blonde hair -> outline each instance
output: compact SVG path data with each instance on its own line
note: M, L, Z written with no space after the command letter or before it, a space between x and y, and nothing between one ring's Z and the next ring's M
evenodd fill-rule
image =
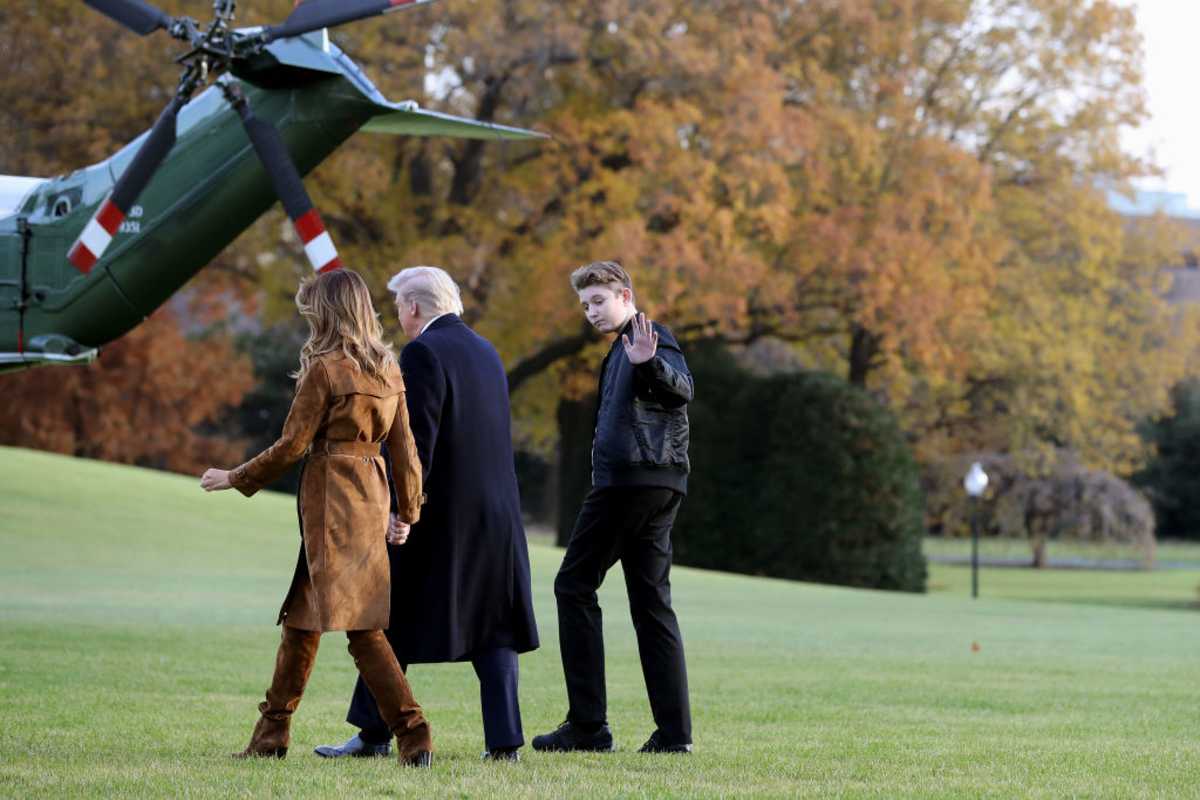
M365 281L357 273L347 269L337 269L302 281L295 297L297 307L310 326L310 334L300 351L300 368L294 375L299 381L319 355L340 351L363 373L380 380L384 379L388 368L397 362L392 346L386 342Z
M626 288L633 289L631 277L617 261L597 261L580 267L571 273L570 280L573 289L577 292L592 286L610 286L615 283Z
M414 266L400 271L389 280L387 288L395 294L397 302L405 304L416 302L425 316L434 316L447 313L462 315L464 309L459 288L449 274L441 268L429 266Z

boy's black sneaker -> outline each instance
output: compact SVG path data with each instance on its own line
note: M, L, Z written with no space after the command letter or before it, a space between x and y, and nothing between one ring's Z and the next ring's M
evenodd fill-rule
M645 744L640 748L638 752L643 753L674 753L685 754L693 752L691 743L681 744L670 744L664 741L659 731L655 730Z
M533 749L539 751L567 752L574 751L609 752L614 749L611 731L607 723L603 723L593 732L587 732L567 720L551 733L535 736L532 741Z

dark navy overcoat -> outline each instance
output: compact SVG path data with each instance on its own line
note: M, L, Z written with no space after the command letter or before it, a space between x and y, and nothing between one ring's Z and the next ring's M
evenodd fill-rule
M529 560L513 457L507 377L497 350L454 314L438 318L402 350L400 362L406 386L409 420L424 473L424 490L428 498L404 546L391 547L392 583L391 626L389 635L401 663L424 663L468 660L480 652L505 645L523 653L539 647L531 596Z

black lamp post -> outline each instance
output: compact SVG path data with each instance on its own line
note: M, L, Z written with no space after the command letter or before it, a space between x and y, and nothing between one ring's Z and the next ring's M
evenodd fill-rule
M972 543L971 563L972 567L972 598L978 598L978 578L979 514L979 499L987 488L989 478L979 462L974 462L965 477L963 483L965 490L971 499L970 504Z

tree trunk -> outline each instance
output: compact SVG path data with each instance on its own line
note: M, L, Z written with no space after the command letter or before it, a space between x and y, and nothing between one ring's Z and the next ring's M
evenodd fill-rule
M521 359L508 370L507 378L510 397L526 381L536 376L559 360L576 354L589 344L599 339L599 335L586 320L581 320L578 334L557 339L545 345L536 352Z
M1044 569L1047 565L1047 554L1046 539L1042 537L1036 537L1032 540L1033 558L1032 566L1036 569Z
M868 375L873 366L872 362L878 351L878 338L864 327L854 326L852 333L847 379L851 384L861 387L865 387Z
M469 205L474 198L481 181L482 160L485 140L471 139L463 142L458 154L452 158L455 166L449 197L450 203L458 205ZM499 106L503 89L508 80L509 76L505 74L484 79L485 90L477 105L475 112L476 119L486 122L492 121Z

